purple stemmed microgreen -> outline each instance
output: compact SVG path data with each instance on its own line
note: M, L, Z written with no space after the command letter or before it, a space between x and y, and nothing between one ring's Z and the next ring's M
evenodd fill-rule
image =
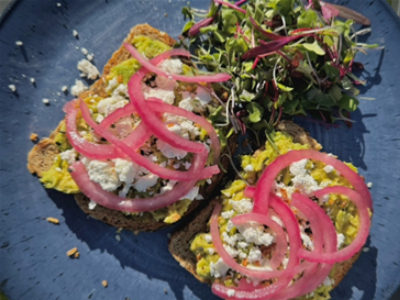
M201 21L192 26L187 34L191 37L198 35L200 33L200 29L204 27L208 26L214 22L214 17L211 17L204 19Z
M231 8L237 11L245 14L247 13L246 10L243 9L237 6L236 5L229 2L227 2L219 0L214 0L214 3L223 5Z

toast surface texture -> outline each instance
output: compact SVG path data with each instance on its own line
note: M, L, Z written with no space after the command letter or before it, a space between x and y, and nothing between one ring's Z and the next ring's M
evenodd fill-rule
M210 281L200 278L196 273L196 267L197 259L190 249L190 245L195 235L202 232L206 232L207 228L207 224L211 216L213 210L216 204L221 202L221 198L216 198L208 202L210 203L190 219L188 223L173 234L169 242L169 249L174 258L178 261L180 265L188 271L200 281L211 285ZM293 136L293 140L298 143L304 144L308 143L313 149L318 150L322 149L321 145L307 133L304 129L290 121L281 121L276 127L277 130L288 133ZM334 288L338 285L350 269L361 253L361 251L345 262L336 264L334 279Z
M89 210L88 206L89 200L84 194L78 194L74 197L78 205L84 212L92 217L115 227L136 231L154 231L168 225L168 224L154 220L149 214L144 213L143 216L134 216L136 215L126 216L118 211L108 209L97 205L93 210ZM50 169L59 151L54 139L60 130L63 121L61 121L57 128L52 132L48 138L44 138L29 152L27 168L31 173L41 177L42 173ZM105 78L110 72L112 68L127 59L132 57L121 43L121 46L112 56L105 66L101 77L86 91L81 94L79 98L86 98L97 94L102 97L107 97L106 89L107 85ZM133 27L123 42L130 42L134 37L139 35L148 37L154 40L158 40L170 46L175 45L175 40L165 33L147 24L142 24ZM212 177L212 183L205 188L200 189L200 193L205 199L209 198L211 193L217 186L224 173L220 173ZM185 215L189 214L192 211L200 204L200 201L192 201ZM230 138L228 147L233 152L236 146L236 138ZM223 158L221 162L225 169L229 166L229 159Z

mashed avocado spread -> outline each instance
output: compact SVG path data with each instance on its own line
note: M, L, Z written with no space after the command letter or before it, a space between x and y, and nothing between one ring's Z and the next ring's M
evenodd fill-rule
M90 110L93 119L98 123L113 111L127 104L129 100L126 85L132 75L140 69L140 64L134 59L127 59L112 68L106 78L108 86L105 91L109 94L106 98L95 95L83 99ZM44 173L40 180L46 188L52 188L64 193L73 194L80 193L79 189L68 172L68 167L76 160L83 160L89 165L90 161L75 152L67 139L65 121L62 121L54 140L59 149L60 153L56 158L52 167ZM166 91L160 88L171 83L166 80L155 78L156 88L149 86L144 87L143 93L155 97L164 97L162 101L205 115L210 115L213 110L211 98L205 102L201 99L193 98L196 94L197 84L177 83L175 88ZM109 167L109 178L99 180L107 180L111 183L120 182L120 186L108 191L130 198L148 198L161 191L170 189L174 186L168 181L158 177L152 182L151 174L142 180L144 185L137 189L133 188L124 191L124 183L116 176L114 168ZM141 149L142 155L146 155L158 164L168 168L178 169L183 171L189 168L192 157L190 153L174 158L164 156L165 151L173 151L160 146L153 136ZM187 195L189 199L183 199L165 208L150 212L144 213L144 220L153 219L167 223L173 223L177 221L184 215L194 198L202 198ZM154 40L144 36L135 36L131 42L140 52L150 59L172 48L158 40ZM98 138L78 113L77 120L77 132L88 141L100 144L106 144L105 140ZM184 125L187 138L205 143L209 143L207 132L203 128L198 128L187 120ZM124 125L129 127L128 134L141 120L133 114L129 119L123 118L118 122L110 127L111 132L115 130L115 134L124 134ZM192 68L179 62L182 74L193 75ZM196 184L197 191L207 182L203 180ZM225 138L223 131L219 132L221 140ZM125 212L120 212L128 216L137 214ZM171 61L169 67L177 68ZM171 122L178 122L171 117ZM109 162L112 167L114 162Z
M221 238L228 253L244 266L268 269L268 259L265 253L267 248L253 237L248 237L244 231L237 228L229 220L235 216L252 210L252 200L244 197L244 190L247 183L243 180L234 180L222 191L222 210L219 219ZM191 250L197 258L196 274L206 280L223 282L227 287L235 285L235 281L243 276L233 271L231 272L216 253L209 233L198 233L191 243ZM309 145L294 143L292 137L286 133L276 132L273 138L279 153L267 141L265 150L256 152L253 156L243 156L241 166L244 171L240 174L250 183L256 183L264 168L277 158L279 154L284 154L290 150L299 149L308 149ZM338 240L341 248L352 242L356 235L359 224L358 215L354 204L345 197L340 195L331 195L322 206L334 222L338 236ZM308 178L308 182L320 188L339 185L351 187L347 180L334 170L321 163L308 160L302 163L302 173L312 177L302 177L304 180ZM300 169L292 168L293 165L281 172L277 182L277 191L283 198L289 197L295 188L299 189L306 188L297 184L296 177L293 173L298 174ZM330 299L329 292L334 284L333 280L326 279L324 283L311 294L305 296L301 299L313 299L317 300ZM304 236L303 247L309 247L312 241ZM264 241L268 241L262 227L259 236ZM358 171L354 166L348 164L353 170ZM255 284L263 284L263 282L255 282ZM331 274L332 279L334 272L334 268Z

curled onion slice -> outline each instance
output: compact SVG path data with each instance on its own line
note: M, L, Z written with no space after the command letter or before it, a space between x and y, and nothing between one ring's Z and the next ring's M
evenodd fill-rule
M196 83L203 82L223 82L228 80L232 77L228 74L222 73L210 75L190 76L172 74L168 74L168 73L158 68L154 62L147 59L136 49L132 45L128 43L124 43L125 47L131 54L143 67L149 71L153 72L158 75L163 77L172 78L176 80L187 82L192 82ZM171 54L174 52L168 52L168 51L164 53L158 58L163 60L169 56L176 55L180 55L191 56L187 51L181 53L185 54Z
M301 249L299 253L300 257L313 262L330 263L342 262L349 259L357 253L362 248L366 241L368 236L371 223L367 207L365 205L365 201L359 193L349 188L341 186L333 186L335 187L330 187L317 191L314 193L316 197L321 197L325 195L335 193L344 195L350 198L356 206L358 211L360 222L359 229L356 237L352 243L343 249L336 251L336 247L332 252L318 254ZM329 220L330 224L333 222L330 219L325 213L321 207L321 211L320 218L322 218L322 212ZM334 239L336 245L336 235Z
M98 204L107 208L120 211L137 212L153 211L165 207L174 203L187 194L196 184L196 180L192 181L180 182L171 190L150 198L136 199L123 198L102 189L100 185L90 180L87 172L82 162L78 161L71 166L71 176L78 186L82 193ZM195 156L193 163L189 170L194 171L202 168L207 159L207 155L200 154Z
M280 156L273 161L264 171L258 182L254 197L254 205L253 212L268 213L268 206L271 190L275 179L279 172L293 163L303 159L310 159L322 162L333 167L338 171L350 182L353 187L361 196L365 201L368 208L372 209L372 200L369 191L362 178L347 165L335 158L315 150L292 150L283 155Z
M162 178L173 180L185 181L198 180L210 178L215 174L219 173L219 169L218 166L214 166L195 170L180 171L164 168L144 158L138 153L134 151L125 143L116 137L106 129L99 126L91 117L89 110L84 101L80 101L80 107L82 114L82 116L85 121L96 133L100 135L120 149L124 153L135 163L145 168L152 173ZM203 155L207 155L206 149L203 144Z
M254 192L255 194L256 187L251 186L247 186L244 191L244 196L249 198L253 198L254 196Z

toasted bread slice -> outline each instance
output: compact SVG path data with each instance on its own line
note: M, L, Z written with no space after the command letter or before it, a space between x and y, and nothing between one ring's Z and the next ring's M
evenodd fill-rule
M187 219L185 223L171 236L169 243L169 251L178 262L184 268L197 278L200 281L211 285L211 282L200 277L196 273L196 267L197 261L196 257L190 249L191 240L199 233L207 231L207 224L210 219L213 210L216 204L222 202L221 198L217 197L209 202L210 203L195 215ZM315 139L311 138L305 130L299 126L289 121L281 121L276 127L277 130L288 133L293 137L293 141L302 144L309 144L312 149L319 150L323 148ZM359 256L361 251L345 262L337 264L335 268L334 281L334 286L336 287L347 273Z
M78 194L75 197L77 203L82 210L94 218L102 221L116 227L136 231L154 231L168 225L163 222L157 222L150 214L145 213L141 216L126 216L120 212L108 209L97 205L92 211L88 207L89 200L84 194ZM61 128L63 120L49 137L43 139L29 152L27 168L31 173L41 177L43 172L49 170L59 152L58 148L55 142L55 138ZM110 72L113 67L131 57L130 53L122 45L112 56L103 69L102 77L95 82L89 89L80 95L81 99L95 95L102 97L107 97L106 91L107 83L104 79ZM167 34L156 29L147 24L143 24L133 27L123 42L130 42L134 37L139 35L148 37L154 40L158 40L170 46L175 45L175 40ZM205 199L209 198L211 193L217 186L224 173L220 173L212 177L212 183L205 188L200 189L200 193ZM186 213L186 215L192 211L199 205L200 201L192 201ZM237 144L235 138L230 138L228 147L233 152ZM222 165L225 169L229 166L229 161L226 157L221 160Z

